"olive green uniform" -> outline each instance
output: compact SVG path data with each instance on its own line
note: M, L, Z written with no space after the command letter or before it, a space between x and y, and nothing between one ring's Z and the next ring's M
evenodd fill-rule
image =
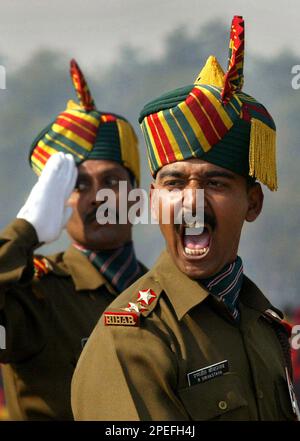
M109 284L83 254L72 246L65 252L47 258L49 272L38 278L33 276L33 250L39 245L35 230L28 222L18 219L9 225L0 236L0 324L6 328L6 350L0 350L0 363L5 363L3 369L6 397L11 419L17 420L45 420L49 419L62 420L72 419L70 400L70 387L72 375L83 346L102 313L115 297L116 293Z
M264 316L264 312L273 307L256 286L245 275L240 297L241 322L237 324L232 320L224 304L177 268L168 253L164 252L151 270L123 293L112 303L94 330L80 357L72 382L72 407L75 419L80 420L246 420L285 420L294 419L285 374L285 358L272 322ZM133 327L131 313L123 310L131 303L137 304L139 291L150 289L157 295L140 315L138 325ZM218 370L218 374L209 378L203 376L203 369L213 365L223 366L229 369ZM116 313L113 321L116 325L104 325L109 322L110 312ZM201 381L196 381L200 369Z

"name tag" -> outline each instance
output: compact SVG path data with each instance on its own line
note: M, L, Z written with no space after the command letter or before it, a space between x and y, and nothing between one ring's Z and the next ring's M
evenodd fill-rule
M228 360L225 360L220 362L200 369L189 373L187 375L189 387L200 383L203 383L219 376L220 376L229 371L229 367Z

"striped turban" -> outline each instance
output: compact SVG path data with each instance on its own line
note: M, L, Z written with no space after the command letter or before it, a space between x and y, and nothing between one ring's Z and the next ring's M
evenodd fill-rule
M193 158L199 158L230 170L243 176L251 176L269 187L272 191L277 189L276 154L276 129L274 121L265 107L254 98L242 92L243 81L244 47L244 21L242 17L234 16L232 23L230 36L228 70L225 74L215 57L210 56L201 72L197 77L193 85L180 88L167 93L145 105L141 112L139 121L146 141L150 169L153 177L163 165L178 161Z
M70 153L74 156L77 165L88 159L117 161L129 170L138 185L140 181L140 167L137 137L131 124L124 117L108 112L103 112L96 109L94 102L86 81L80 69L75 60L71 60L71 77L79 100L79 105L72 100L68 102L66 110L58 115L55 120L44 129L34 141L31 147L29 158L31 167L39 176L42 171L49 157L57 152Z

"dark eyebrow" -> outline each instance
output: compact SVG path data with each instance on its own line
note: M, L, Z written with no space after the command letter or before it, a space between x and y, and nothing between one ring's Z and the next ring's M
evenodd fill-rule
M228 171L224 171L212 170L213 171L208 171L203 173L203 176L206 178L222 177L227 178L232 180L236 178L234 174Z
M177 171L170 171L164 170L166 171L161 171L158 177L160 179L162 179L166 177L183 178L187 177L186 176L185 173Z
M103 170L101 174L104 175L110 175L115 173L119 175L122 174L123 174L123 170L116 167L112 167L114 168L111 168L107 170Z
M88 177L88 174L82 171L78 171L78 174L77 179L82 178Z
M235 175L229 171L213 170L209 171L205 171L201 176L203 178L209 178L222 177L227 178L232 180L235 179ZM186 178L186 174L182 172L173 170L168 171L166 170L167 171L162 171L159 175L159 179L162 179L166 177L182 178Z
M101 171L101 176L105 177L115 173L119 175L123 172L120 170L116 167L117 168L113 168L106 170ZM78 174L78 179L81 178L88 178L90 177L89 173L87 173L84 171L79 171Z
M89 180L90 178L89 174L83 171L79 171L78 174L77 179L77 183L80 180Z

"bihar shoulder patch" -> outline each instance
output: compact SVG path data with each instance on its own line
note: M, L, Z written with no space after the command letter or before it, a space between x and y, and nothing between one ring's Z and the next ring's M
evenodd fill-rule
M104 313L104 325L107 326L139 326L139 316L137 313L131 312L120 312L108 311Z
M140 322L140 314L148 311L148 308L151 304L157 297L156 293L151 289L145 289L143 290L139 290L136 302L129 302L125 308L120 309L125 312L113 311L108 311L104 312L104 326L139 326Z
M52 270L52 267L50 263L46 258L42 257L35 257L33 258L34 270L34 278L39 279L40 279L47 274Z

